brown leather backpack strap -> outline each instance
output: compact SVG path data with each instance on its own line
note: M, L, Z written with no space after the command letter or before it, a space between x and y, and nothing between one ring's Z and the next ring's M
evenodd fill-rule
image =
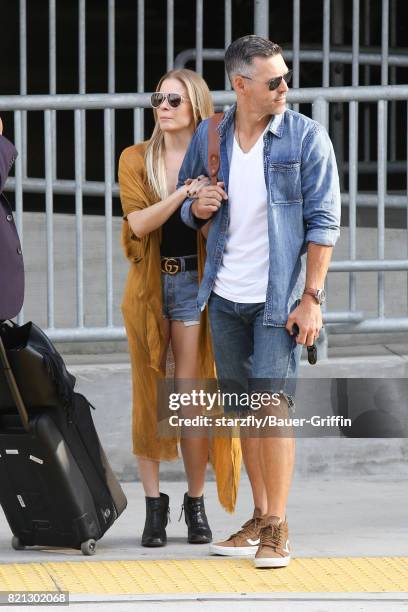
M220 165L220 143L217 128L224 116L224 113L215 113L210 119L208 125L208 167L210 175L211 184L216 186L217 180L217 175Z

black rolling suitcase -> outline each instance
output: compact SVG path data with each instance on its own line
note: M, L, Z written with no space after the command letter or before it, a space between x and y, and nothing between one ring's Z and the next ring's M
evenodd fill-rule
M13 533L12 546L17 549L36 545L46 547L67 547L80 549L85 556L94 554L97 542L126 507L126 498L110 467L95 430L91 413L91 406L85 397L73 391L75 380L66 370L62 359L40 329L29 323L21 327L0 323L0 354L2 366L0 373L0 502Z

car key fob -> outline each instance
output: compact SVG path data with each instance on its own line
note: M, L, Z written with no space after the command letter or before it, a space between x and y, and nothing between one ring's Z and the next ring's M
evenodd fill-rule
M317 348L315 344L314 343L310 346L307 346L308 362L312 365L316 364L317 360Z
M308 360L309 364L313 365L317 363L317 348L315 343L314 342L311 346L307 346L307 352ZM296 337L299 333L299 329L297 324L295 323L292 328L293 333L294 333Z

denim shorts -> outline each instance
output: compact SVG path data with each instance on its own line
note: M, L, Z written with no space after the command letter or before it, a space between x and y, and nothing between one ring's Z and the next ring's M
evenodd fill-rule
M200 324L200 312L197 304L198 286L198 270L184 270L185 261L189 256L184 257L180 257L182 270L176 274L161 273L163 306L163 317L169 320L176 320L183 321L185 326Z
M278 393L284 395L292 412L295 411L294 398L302 345L296 343L295 336L291 336L285 327L269 326L263 325L264 303L239 303L228 300L212 292L208 303L210 324L219 385L224 393L230 392L247 394L254 393ZM248 412L247 407L243 408L235 405L224 405L225 412L231 411Z

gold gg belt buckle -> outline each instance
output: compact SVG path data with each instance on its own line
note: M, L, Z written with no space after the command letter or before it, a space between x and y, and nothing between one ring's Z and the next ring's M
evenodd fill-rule
M171 275L177 274L180 271L181 267L180 265L175 258L163 258L161 261L161 271Z

